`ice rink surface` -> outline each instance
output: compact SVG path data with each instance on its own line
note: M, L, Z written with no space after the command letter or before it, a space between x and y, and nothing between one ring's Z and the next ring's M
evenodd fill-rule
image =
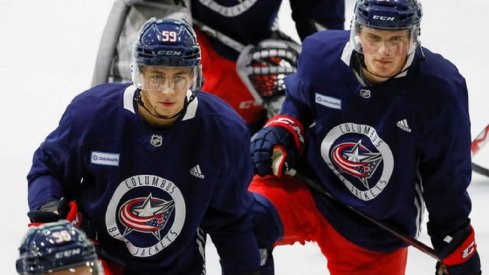
M112 0L57 0L45 1L23 0L0 0L0 87L2 103L0 110L0 180L0 212L3 217L0 228L2 248L0 266L3 274L15 274L14 262L18 255L18 245L27 228L26 174L30 166L33 152L49 132L55 128L61 115L69 101L77 94L89 88L100 37L112 4ZM466 79L469 90L473 137L477 135L489 121L489 91L487 87L489 57L486 52L489 44L489 29L485 25L489 2L482 0L465 1L449 0L440 1L424 0L424 16L421 26L421 40L423 45L436 52L440 53L455 63ZM276 271L277 275L302 274L306 275L328 274L325 261L315 244L299 245L280 247L275 250ZM476 233L483 269L487 271L489 253L489 179L475 174L469 191L473 199L473 210L471 216ZM407 274L418 275L433 274L435 263L431 258L411 248L408 263ZM280 13L280 28L297 38L289 13L288 2L284 0L284 6ZM208 275L220 274L220 269L214 247L210 243L207 247ZM489 145L473 160L489 168ZM354 1L347 0L347 29ZM419 239L429 245L425 229Z

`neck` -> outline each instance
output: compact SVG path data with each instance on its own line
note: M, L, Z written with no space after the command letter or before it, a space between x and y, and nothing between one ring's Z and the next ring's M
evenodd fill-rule
M175 123L175 121L179 118L180 112L173 116L167 117L162 116L153 111L152 111L145 106L143 105L138 104L138 110L141 115L145 121L149 123L150 125L158 127L166 127L170 126Z
M365 79L370 83L372 84L376 84L384 82L391 78L392 77L385 77L381 76L369 71L366 67L363 67L362 74Z
M178 119L185 108L186 103L182 109L182 110L173 115L169 116L165 116L157 113L155 108L151 106L148 108L145 104L143 98L144 97L142 91L137 91L136 99L138 107L139 112L145 121L154 126L160 127L164 127L171 126Z

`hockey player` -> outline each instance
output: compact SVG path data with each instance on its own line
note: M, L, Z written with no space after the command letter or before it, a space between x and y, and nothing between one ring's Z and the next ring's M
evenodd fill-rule
M257 97L250 88L237 70L237 60L246 47L250 45L256 46L265 39L283 40L285 45L295 42L276 29L277 16L282 0L266 0L252 1L230 0L214 0L210 1L190 0L181 1L167 0L150 1L146 0L117 0L111 13L101 42L92 84L99 84L106 81L114 82L129 81L131 76L126 73L130 58L127 40L133 40L132 37L146 19L152 16L160 18L166 16L191 18L197 33L198 41L202 48L203 82L202 90L217 95L231 105L247 122L252 132L262 127L267 118L266 113L266 99ZM317 0L309 1L305 4L298 0L291 0L290 4L297 31L302 40L308 35L324 28L333 29L344 29L344 0ZM295 47L291 47L288 51L293 51ZM113 39L118 39L116 44Z
M391 225L410 236L416 237L422 224L424 205L429 212L428 231L435 250L442 263L437 265L437 274L481 274L481 268L474 232L469 217L472 203L466 190L471 180L470 135L467 90L465 80L451 62L421 46L418 40L422 10L417 0L357 0L351 31L330 31L317 33L305 39L299 59L297 72L286 78L287 94L280 114L272 119L253 137L252 151L256 175L250 187L259 201L256 208L256 234L260 246L271 251L274 245L291 244L295 242L316 241L327 259L330 274L405 274L407 255L406 244L372 223L358 217L319 193L314 191L295 178L285 175L292 168L313 179L342 204L360 211L373 218ZM272 260L269 256L261 274L271 274L274 270Z
M43 213L58 213L59 217L72 220L82 227L89 222L99 245L101 258L106 260L113 274L205 274L205 235L210 234L220 256L223 274L257 274L259 259L257 244L252 231L251 209L254 199L247 189L253 174L251 158L249 154L250 138L245 123L234 110L217 97L197 90L200 77L200 49L193 31L187 23L171 19L157 20L153 18L144 25L133 48L132 84L105 84L97 86L77 96L66 109L57 129L50 134L34 154L33 164L28 176L28 194L31 220L42 222ZM67 198L71 203L67 212L62 199Z
M66 220L52 223L47 223L38 227L31 227L24 237L19 248L20 256L16 263L16 267L18 274L25 275L40 275L44 274L57 275L102 275L104 274L97 259L95 248L91 241L86 237L85 233Z
M290 41L290 39L275 27L277 16L282 0L232 1L215 0L211 1L203 1L193 0L191 7L193 20L203 52L202 56L204 81L203 90L212 92L228 102L246 121L250 128L251 132L255 132L263 126L267 118L266 106L262 104L264 100L256 97L240 76L236 69L236 62L246 45L256 45L261 41L271 38ZM311 1L289 0L292 12L292 18L296 24L296 29L301 39L317 31L325 28L330 29L344 29L344 0L315 0Z

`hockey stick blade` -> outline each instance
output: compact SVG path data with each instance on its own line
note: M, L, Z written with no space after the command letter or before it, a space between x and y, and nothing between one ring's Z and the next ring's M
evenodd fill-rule
M489 140L489 124L488 124L471 143L471 151L472 157L477 154L480 150Z
M471 154L472 158L482 149L489 140L489 125L487 125L472 142L471 145ZM475 172L485 176L489 177L489 169L483 167L473 162L472 163L472 170Z

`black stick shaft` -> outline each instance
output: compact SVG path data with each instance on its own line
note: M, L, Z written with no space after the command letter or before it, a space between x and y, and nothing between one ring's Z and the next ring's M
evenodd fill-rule
M335 203L368 221L373 224L383 229L395 237L416 248L425 254L429 256L438 261L440 261L440 259L436 254L433 248L430 247L418 240L383 222L377 220L354 208L350 206L344 204L335 198L320 185L316 182L306 176L295 173L295 177L316 191L324 195L329 199Z

